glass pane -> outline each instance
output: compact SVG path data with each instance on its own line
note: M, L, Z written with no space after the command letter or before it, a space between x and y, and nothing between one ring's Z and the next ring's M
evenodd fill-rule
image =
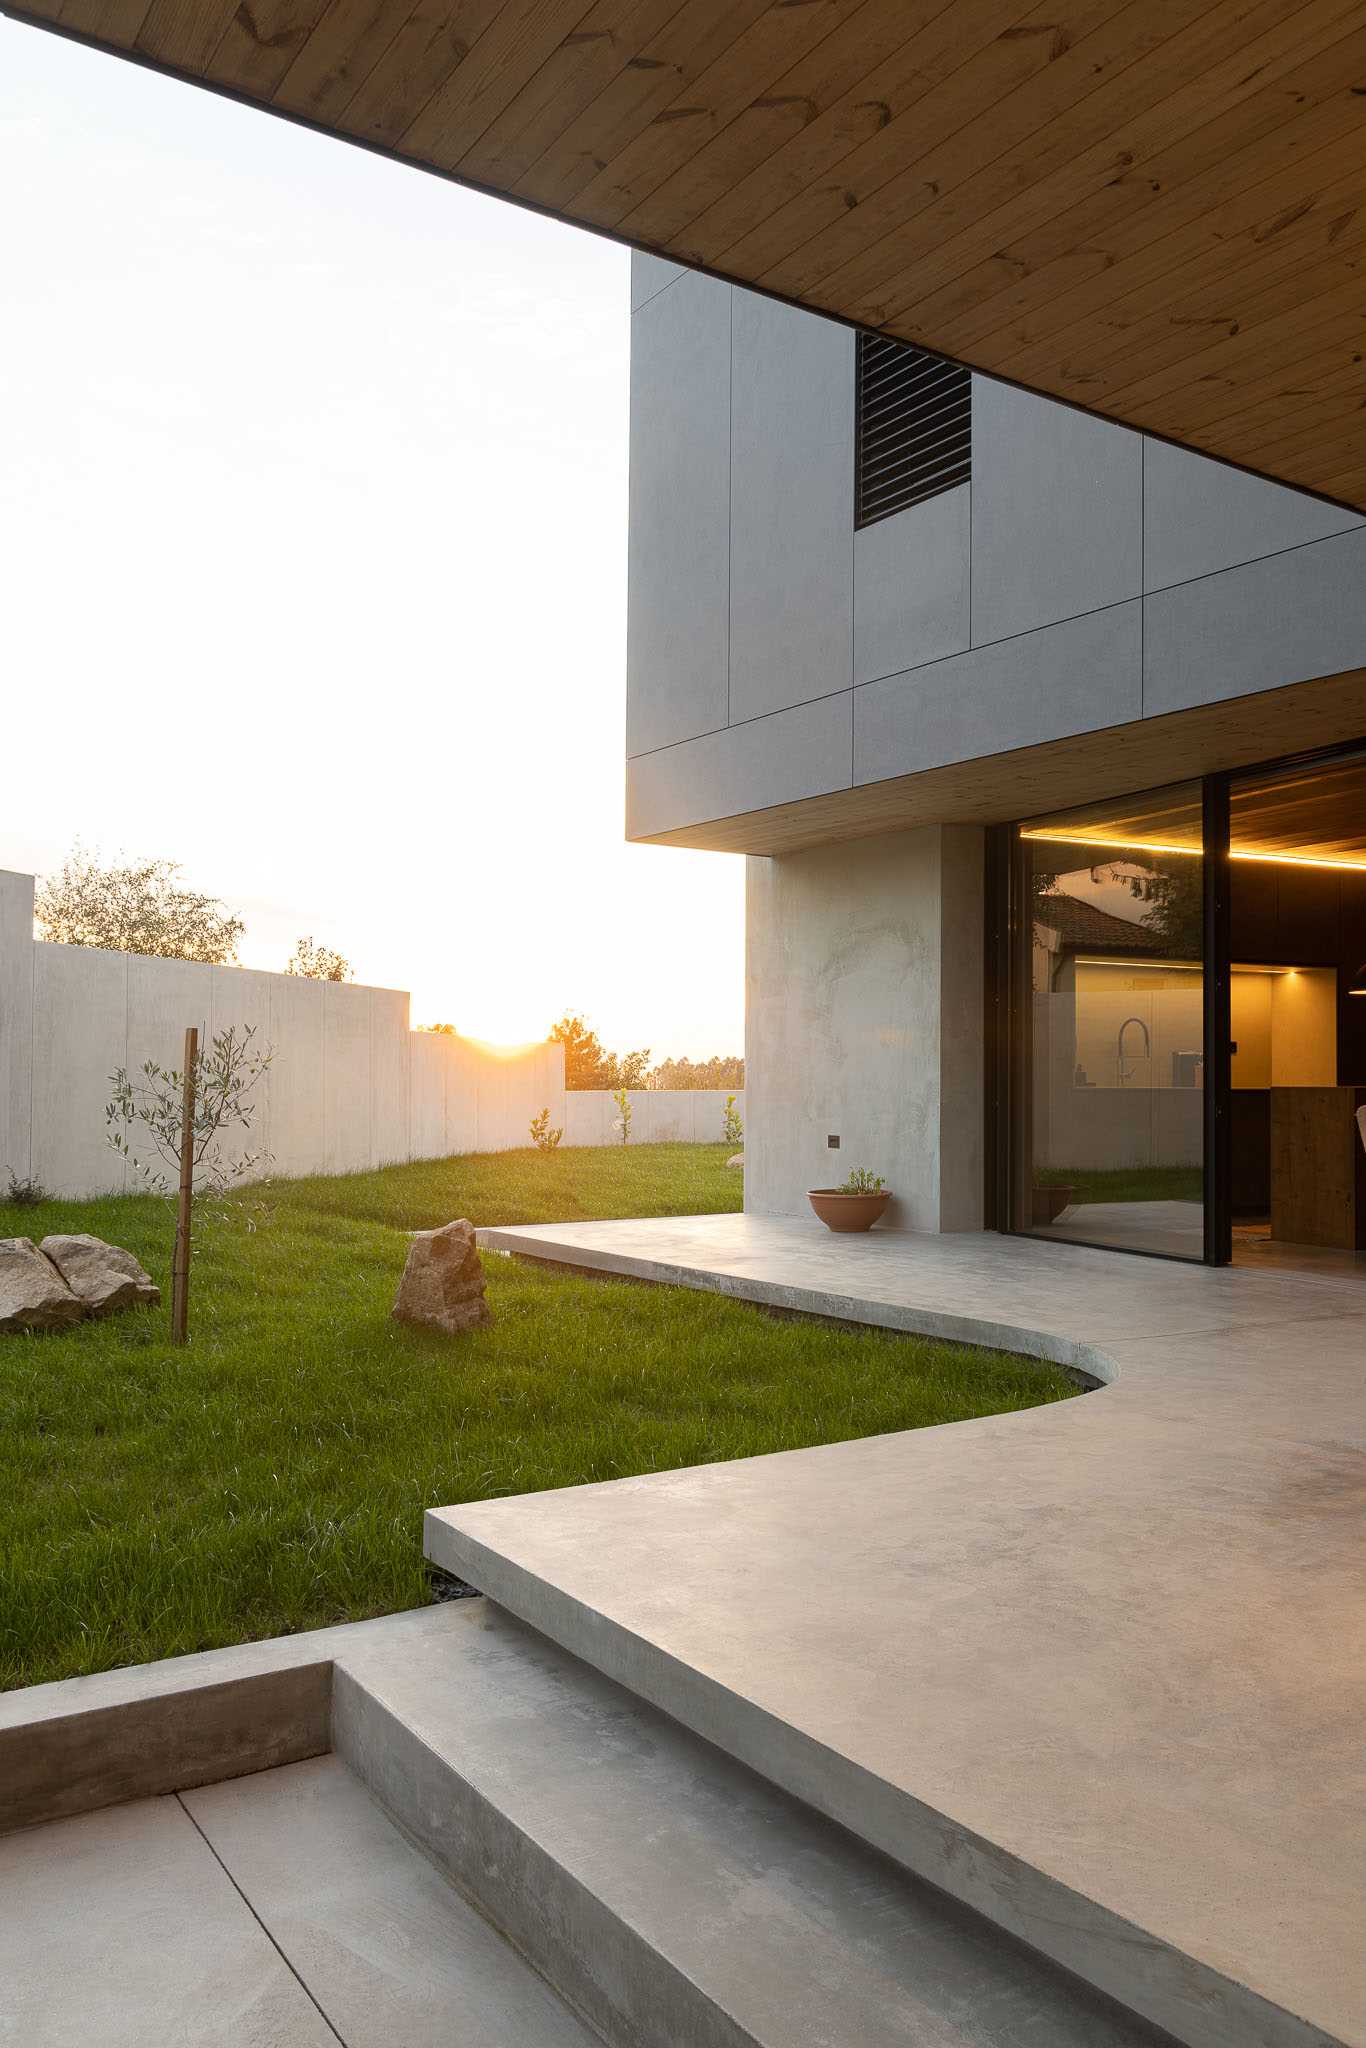
M1195 783L1026 822L1020 829L1029 947L1027 1016L1016 1021L1026 1043L1017 1131L1017 1222L1037 1235L1197 1259L1203 1256L1203 940L1201 791Z
M1366 1255L1366 1126L1357 1119L1366 1099L1366 819L1366 757L1357 752L1234 777L1230 792L1230 948L1231 952L1230 1187L1234 1262L1304 1270L1360 1270Z

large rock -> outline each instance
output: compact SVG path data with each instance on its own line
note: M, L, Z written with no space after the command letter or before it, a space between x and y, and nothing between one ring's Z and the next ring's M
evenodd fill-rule
M398 1321L432 1327L453 1335L493 1322L485 1297L485 1282L472 1224L462 1218L436 1230L414 1233L392 1314Z
M29 1238L0 1239L0 1332L48 1331L64 1328L81 1320L87 1312L84 1302L70 1289L59 1272Z
M84 1233L48 1235L38 1248L56 1268L68 1287L84 1304L91 1316L102 1317L133 1305L158 1305L162 1297L159 1289L131 1252Z

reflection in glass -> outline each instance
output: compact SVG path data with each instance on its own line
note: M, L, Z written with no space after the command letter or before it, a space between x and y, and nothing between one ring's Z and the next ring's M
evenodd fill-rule
M1252 771L1233 778L1230 793L1230 1198L1234 1260L1251 1265L1346 1260L1357 1270L1366 1253L1366 1128L1357 1117L1366 1100L1366 1001L1354 992L1366 981L1366 759L1359 751Z
M1029 954L1021 1131L1017 1131L1016 1222L1039 1235L1199 1259L1203 1252L1203 939L1201 797L1198 783L1025 823L1020 834Z

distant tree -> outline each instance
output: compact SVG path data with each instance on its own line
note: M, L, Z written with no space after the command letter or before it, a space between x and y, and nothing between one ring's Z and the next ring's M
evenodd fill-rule
M1092 881L1107 879L1124 885L1135 902L1144 906L1137 923L1163 942L1171 958L1200 959L1203 948L1203 860L1185 855L1167 857L1138 847L1122 855L1124 873L1119 862L1098 863L1091 868ZM1040 913L1037 901L1061 894L1058 885L1063 873L1078 872L1047 866L1037 859L1032 867L1032 887L1036 902L1035 915L1047 916L1046 908Z
M650 1053L649 1048L622 1054L614 1058L616 1088L621 1089L645 1089L648 1085Z
M566 1089L615 1091L622 1088L645 1087L650 1058L649 1049L630 1052L619 1056L606 1051L596 1034L579 1015L567 1013L550 1029L550 1040L564 1045Z
M315 942L311 936L301 936L296 941L295 950L288 963L285 972L291 976L338 983L354 979L353 970L348 960L336 950Z
M646 1085L652 1089L690 1090L695 1089L725 1089L738 1090L744 1088L744 1061L741 1055L722 1056L718 1055L704 1061L693 1062L686 1058L664 1059L651 1071Z
M606 1089L611 1083L612 1057L604 1049L596 1033L577 1014L567 1013L550 1029L550 1040L564 1046L566 1090Z
M109 866L77 844L58 875L43 878L35 897L35 918L43 937L52 942L157 957L221 964L235 963L245 921L231 915L221 901L179 885L180 864L164 859Z
M446 1035L453 1036L458 1035L455 1024L447 1022L438 1022L416 1026L418 1030L437 1035Z
M1198 960L1202 957L1204 921L1203 861L1189 858L1165 859L1148 855L1143 859L1147 874L1129 881L1133 897L1147 905L1141 923L1164 943L1169 957Z

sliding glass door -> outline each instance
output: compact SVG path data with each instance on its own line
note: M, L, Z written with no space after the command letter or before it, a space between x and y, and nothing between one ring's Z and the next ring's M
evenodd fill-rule
M1015 832L1011 894L1012 962L1009 1209L1013 1228L1043 1237L1197 1260L1206 1257L1206 980L1205 790L1194 782L1027 820Z
M1048 1238L1222 1264L1366 1259L1366 751L1357 744L1026 819L997 833L992 889L994 1051L989 1065L997 1135L991 1205L998 1227Z

